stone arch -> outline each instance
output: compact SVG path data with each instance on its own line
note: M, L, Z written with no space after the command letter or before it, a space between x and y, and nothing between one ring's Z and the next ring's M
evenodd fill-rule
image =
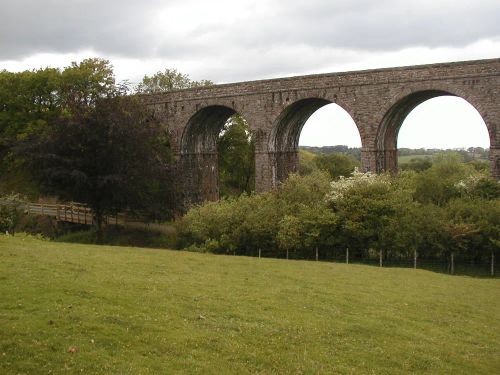
M217 139L226 121L232 116L237 113L235 109L222 105L210 105L198 110L188 121L184 129L181 140L180 151L181 155L211 152L216 152L217 143Z
M390 107L385 109L381 120L379 124L375 140L375 148L377 152L376 159L376 171L380 172L384 171L397 172L397 140L399 131L405 119L413 109L426 101L437 97L446 96L451 96L458 97L463 99L478 111L486 125L490 139L490 148L495 138L495 130L488 126L486 119L486 112L482 109L481 104L476 102L463 91L452 88L418 88L420 89L407 90L392 101Z
M335 97L333 101L325 98L317 97L299 99L284 108L273 123L268 141L268 150L273 156L272 178L274 187L279 182L285 180L290 173L294 173L298 171L298 145L301 132L304 125L312 114L322 107L333 103L336 104L345 111L353 118L352 113L348 111L345 107L337 102Z
M228 119L232 116L239 113L234 107L221 104L205 105L198 109L188 120L180 139L178 167L182 172L183 180L178 195L186 208L194 204L208 200L215 200L219 199L218 162L218 154L217 145L219 136Z

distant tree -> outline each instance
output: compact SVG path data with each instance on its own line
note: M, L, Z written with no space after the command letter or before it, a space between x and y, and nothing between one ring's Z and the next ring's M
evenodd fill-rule
M410 161L405 163L401 163L400 168L402 170L412 170L417 172L421 172L426 170L430 168L432 165L432 161L430 157L425 157L421 158L414 158L410 159Z
M488 173L489 171L489 163L487 160L479 159L474 159L467 163L467 164L474 168L475 170L479 172L483 172Z
M80 106L92 106L96 104L98 100L105 98L110 98L116 96L117 87L112 66L108 60L97 58L91 58L82 60L80 63L72 62L70 66L66 67L61 74L61 97L64 107L70 110Z
M181 73L174 69L165 69L163 72L159 71L152 76L144 76L141 83L136 88L136 93L151 94L165 92L178 89L184 89L203 86L209 86L213 85L213 81L205 80L197 81L193 80L186 74Z
M329 173L332 179L335 179L341 176L345 176L346 177L351 176L355 168L359 166L359 162L358 162L350 157L342 154L336 153L331 153L329 154L325 154L317 155L314 162L319 169Z
M303 176L310 174L316 170L318 169L318 168L314 161L316 157L316 155L312 152L308 151L304 149L299 149L299 174Z
M459 182L468 176L474 171L471 167L463 163L463 159L459 154L453 153L442 153L434 156L432 167L419 174L416 179L416 183L414 197L416 201L425 204L431 203L440 206L444 205L451 199L460 196Z
M250 193L254 188L255 166L255 160L254 156L255 150L255 145L252 138L245 121L240 115L234 115L226 124L218 142L219 172L219 183L221 196L239 195L242 193Z

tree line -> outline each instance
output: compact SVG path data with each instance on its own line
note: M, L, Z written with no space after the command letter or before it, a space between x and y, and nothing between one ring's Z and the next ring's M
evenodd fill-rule
M179 224L181 247L197 251L255 256L259 253L273 257L308 259L345 259L347 248L351 261L371 259L381 262L400 259L441 260L449 262L452 257L475 263L487 262L498 253L500 242L500 184L485 173L463 163L459 155L447 153L434 157L433 165L423 172L405 171L398 176L366 174L355 171L351 177L340 177L333 180L328 173L315 171L305 176L292 175L274 192L249 195L202 204L190 210Z
M0 194L20 193L33 200L41 196L50 196L65 201L75 201L87 204L94 213L99 234L102 229L102 218L123 211L140 214L142 218L162 220L170 217L172 176L170 172L172 159L167 132L162 129L150 110L143 105L139 94L164 91L213 84L209 81L194 81L184 74L168 69L150 77L146 75L136 87L124 82L117 82L111 65L108 60L91 58L78 63L74 62L63 69L47 68L21 72L0 71Z
M434 156L432 160L416 160L397 177L368 175L356 173L358 151L342 146L332 146L341 153L316 154L300 150L300 175L293 175L275 191L263 194L254 194L254 144L244 119L236 115L229 118L221 132L218 145L221 195L229 198L195 207L180 221L180 246L201 251L255 255L258 250L270 256L285 256L307 258L330 258L339 256L349 249L352 258L397 258L416 253L423 258L461 256L479 262L498 250L499 184L487 176L487 168L475 162L463 164L460 155ZM96 215L98 233L102 228L102 218L124 210L150 220L165 220L171 216L173 179L170 170L172 158L168 139L151 112L142 105L139 93L153 93L213 84L209 81L195 81L175 70L166 70L144 79L135 87L116 80L110 62L100 59L87 59L62 69L47 68L16 73L0 71L0 195L17 192L33 197L45 195L88 204ZM9 209L4 209L7 226Z

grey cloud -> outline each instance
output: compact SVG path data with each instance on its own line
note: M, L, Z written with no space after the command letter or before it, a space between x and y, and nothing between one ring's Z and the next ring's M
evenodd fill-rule
M257 20L250 17L243 22L229 29L220 30L217 39L228 40L228 44L240 44L248 46L269 45L290 46L304 44L319 47L343 48L376 51L385 51L417 46L439 47L444 46L456 47L466 45L481 39L500 35L500 24L497 19L500 12L500 1L484 1L477 5L472 5L473 1L431 1L414 2L410 7L407 2L393 1L364 1L350 2L346 1L334 2L327 0L299 1L287 1L274 15ZM209 31L213 34L213 25L209 25L198 30L202 34Z
M329 49L357 51L393 51L416 46L439 47L460 47L485 38L499 38L500 24L497 20L500 9L498 0L467 1L463 0L420 0L416 2L393 0L287 0L255 0L247 9L260 10L263 5L267 11L231 14L231 9L223 9L229 19L234 18L237 22L220 24L196 12L197 1L191 0L47 0L4 0L1 5L2 19L0 26L0 60L17 59L43 52L63 53L92 49L102 55L144 59L155 58L179 61L205 60L214 72L218 71L217 65L225 66L242 65L251 70L250 63L265 67L264 71L285 70L294 72L299 65L292 53L304 45L316 49ZM186 17L187 31L167 29L161 32L155 29L154 19L159 10L175 4L185 4L193 15L172 13L170 17ZM274 51L286 55L287 60L273 55ZM312 58L307 61L316 66L322 65Z
M78 0L74 1L54 0L44 1L20 0L2 2L1 9L2 14L0 26L0 60L17 59L32 55L36 53L64 53L73 52L85 49L93 49L98 52L126 56L137 56L149 53L154 44L153 31L148 26L155 9L166 1L156 0L139 1L127 0Z

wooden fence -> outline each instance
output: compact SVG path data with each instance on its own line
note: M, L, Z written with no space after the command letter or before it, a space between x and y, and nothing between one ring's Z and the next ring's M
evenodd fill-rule
M84 204L72 202L65 204L57 204L31 203L30 202L13 204L17 209L24 210L27 214L36 215L43 215L53 217L58 221L69 222L86 225L94 225L94 219L92 210ZM121 225L129 228L142 229L155 232L159 232L169 234L175 233L175 229L172 225L155 223L148 222L139 215L129 215L126 213L120 213L114 216L106 216L103 218L104 224ZM0 206L10 206L14 203L0 199Z
M27 203L24 206L25 211L29 214L38 215L44 215L54 217L59 221L69 222L87 225L93 225L94 221L93 214L90 208L83 204L78 203L62 204ZM126 221L125 215L119 215L115 216L108 216L104 217L104 224L118 224Z
M25 210L28 214L43 215L54 217L59 221L63 221L88 225L93 225L93 215L91 209L84 205L75 203L65 204L55 204L33 203L27 203L25 206Z

